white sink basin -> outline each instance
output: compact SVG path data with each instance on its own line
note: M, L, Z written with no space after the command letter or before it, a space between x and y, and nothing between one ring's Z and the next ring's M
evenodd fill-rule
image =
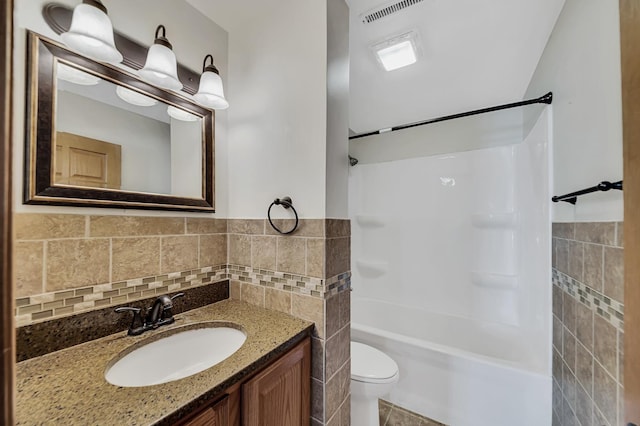
M174 381L198 373L219 363L229 357L243 345L246 339L246 334L238 329L225 326L213 326L203 328L189 329L171 334L149 343L144 343L119 359L108 368L105 374L106 380L111 384L124 387L138 387L155 385Z

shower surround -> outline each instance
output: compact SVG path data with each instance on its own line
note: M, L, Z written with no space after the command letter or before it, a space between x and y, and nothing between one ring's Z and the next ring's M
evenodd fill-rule
M544 112L527 136L512 144L469 151L358 165L352 168L350 180L350 216L352 220L352 339L379 347L397 361L400 368L400 381L389 397L390 402L446 424L458 426L537 426L551 423L551 290L549 188L549 117Z

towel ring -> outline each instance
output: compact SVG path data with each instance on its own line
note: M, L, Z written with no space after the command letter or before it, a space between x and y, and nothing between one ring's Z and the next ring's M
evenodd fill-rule
M292 204L292 199L287 196L281 199L277 198L269 205L267 214L269 222L273 229L274 229L279 233L285 235L293 233L298 227L299 219L297 212ZM281 231L273 222L270 216L271 208L275 205L282 205L286 209L291 208L295 215L295 222L294 227L290 230L286 232Z

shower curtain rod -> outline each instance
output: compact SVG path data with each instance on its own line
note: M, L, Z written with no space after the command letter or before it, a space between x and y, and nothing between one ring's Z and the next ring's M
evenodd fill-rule
M383 129L375 131L355 135L349 137L349 140L395 131L435 123L460 118L496 111L518 107L539 103L548 104L552 104L553 96L552 92L548 92L548 93L538 98L512 103L480 109L456 114L436 118Z

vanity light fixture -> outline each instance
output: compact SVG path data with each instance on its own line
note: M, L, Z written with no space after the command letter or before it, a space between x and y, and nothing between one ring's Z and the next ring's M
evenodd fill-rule
M153 106L157 104L156 100L150 97L135 91L122 86L117 86L116 91L117 96L124 101L130 104L137 106L148 107Z
M165 36L167 31L163 25L159 25L156 30L154 43L149 49L144 67L137 72L145 80L162 88L174 90L180 90L183 86L177 75L177 61L171 44ZM162 30L162 36L158 35Z
M215 66L213 62L213 56L209 54L204 58L203 67L203 72L200 78L199 88L197 93L193 97L198 104L211 109L225 109L229 107L229 104L224 97L223 86L219 71ZM211 63L207 66L207 61L210 57Z
M414 31L410 31L401 35L393 37L376 44L371 47L375 54L378 61L386 71L391 71L413 64L417 61L417 42L416 44L417 35Z
M71 48L95 60L114 64L119 63L123 60L123 56L115 47L113 27L111 21L107 15L107 10L100 0L83 0L83 2L74 8L72 18L71 25L68 32L61 33L62 41Z
M177 108L173 106L168 106L167 111L168 115L173 118L181 121L190 122L195 122L198 118L197 116L181 109Z
M58 79L62 80L79 85L86 86L90 86L99 84L100 78L96 76L59 62L56 71L56 75Z

